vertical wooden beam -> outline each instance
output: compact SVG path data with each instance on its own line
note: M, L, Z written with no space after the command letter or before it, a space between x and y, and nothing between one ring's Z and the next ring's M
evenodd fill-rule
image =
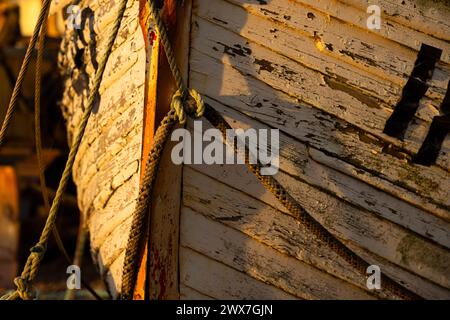
M171 150L175 143L169 142L164 153L152 197L153 201L150 214L150 231L148 237L147 247L143 255L134 294L134 299L141 299L145 297L151 299L179 299L178 262L179 224L181 201L182 167L174 165L170 158ZM145 36L150 45L153 41L152 49L147 51L147 57L151 56L151 62L147 67L146 111L143 142L143 163L145 163L146 156L151 145L156 127L169 110L172 95L177 89L164 53L155 43L159 39L155 39L155 34L151 32ZM179 66L186 81L188 74L188 67L191 12L191 0L180 1L166 0L164 10L164 18L168 26ZM148 14L147 9L143 8L143 15ZM147 24L145 33L149 30Z
M145 83L144 114L141 163L140 180L142 182L146 167L146 163L154 138L154 134L156 130L156 112L157 96L158 72L160 45L151 19L151 15L147 0L139 0L139 21L145 42L146 58ZM148 245L146 245L144 251L139 267L136 284L133 297L134 300L143 300L145 297L145 287L148 264L147 257ZM148 243L148 234L146 234L147 240Z
M10 288L13 284L13 280L17 273L17 254L19 238L19 211L18 186L15 172L13 168L8 166L0 166L0 288Z

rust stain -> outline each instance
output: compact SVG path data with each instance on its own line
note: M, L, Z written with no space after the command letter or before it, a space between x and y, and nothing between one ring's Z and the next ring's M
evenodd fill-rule
M157 94L161 88L158 88L158 83L166 84L167 80L163 75L168 72L167 62L157 34L152 28L150 8L146 0L139 0L139 21L145 42L146 56L147 63L146 68L144 107L144 119L142 143L141 170L141 184L145 170L145 166L150 149L152 145L157 125L167 111L168 105L161 104L159 100L166 96L164 93ZM134 300L145 300L146 292L147 274L150 268L153 270L151 261L148 258L148 241L147 239L140 263L136 285L133 297ZM172 37L174 32L177 21L176 16L176 0L160 0L157 5L161 8L163 4L162 17L168 29L169 36ZM164 270L159 272L158 285L160 289L160 295L158 299L163 298L166 290L166 277L163 266L159 260L159 256L157 251L151 250L155 253L158 263L154 270ZM151 271L151 280L157 279ZM157 109L157 104L161 107Z
M166 298L167 286L167 277L165 265L164 256L161 256L157 248L152 248L151 254L153 259L152 260L152 266L150 270L151 274L150 275L152 280L154 280L159 286L151 286L150 291L152 291L152 299L162 300Z
M141 184L143 175L145 170L146 156L150 147L154 132L154 115L155 101L152 87L149 80L149 74L151 74L151 60L149 64L149 59L152 55L152 48L154 43L153 36L150 38L148 20L150 13L146 0L139 0L139 22L145 43L146 57L146 70L144 106L144 113L143 136L141 163ZM147 263L147 245L146 243L144 250L144 254L141 259L135 288L133 298L135 300L145 300L145 287Z

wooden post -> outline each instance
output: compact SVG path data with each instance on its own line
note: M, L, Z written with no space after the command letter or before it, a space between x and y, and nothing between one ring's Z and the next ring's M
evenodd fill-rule
M15 172L13 168L9 166L0 166L0 288L13 288L13 280L17 273L17 254L19 238L19 211L18 190L18 186Z
M181 199L182 167L174 165L170 158L171 150L174 144L169 142L164 153L152 197L153 201L150 214L150 230L146 249L143 255L133 299L179 299L178 263L179 225ZM157 126L169 109L172 95L177 89L164 53L158 44L154 43L150 50L147 46L147 55L151 62L147 65L146 88L145 120L143 142L143 152L141 174L145 169L144 164L149 150L153 141L153 136ZM169 31L178 62L185 79L187 79L191 12L191 0L185 1L176 8L174 0L166 0L164 9L165 19L171 27ZM147 42L155 41L155 34L149 33L146 25L143 32ZM145 18L148 8L143 7L141 11L141 25Z

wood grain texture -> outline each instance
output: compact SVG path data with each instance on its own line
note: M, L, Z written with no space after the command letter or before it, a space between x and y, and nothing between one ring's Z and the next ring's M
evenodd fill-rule
M92 254L107 282L112 295L116 297L121 285L121 271L130 221L138 191L140 158L141 153L143 108L145 55L144 43L137 18L139 6L138 1L129 1L120 30L107 65L100 90L100 98L89 121L84 138L74 165L73 176L77 186L79 207L89 228ZM79 31L67 30L61 47L60 64L66 77L62 106L67 123L70 141L79 122L99 59L104 49L107 33L117 14L117 1L84 1L79 4L82 10L93 13L91 20L84 24L84 29Z
M213 298L199 292L194 289L189 287L189 286L182 284L180 284L180 299L183 300L215 300Z
M348 123L375 136L388 144L392 144L404 150L405 154L412 153L417 153L428 131L428 125L422 121L418 120L411 126L402 142L382 134L386 121L391 116L393 106L391 104L391 110L376 97L372 98L357 89L351 88L346 85L346 78L334 79L314 71L271 50L228 31L227 28L218 27L214 24L198 19L195 32L198 32L193 41L193 48L208 56L217 59L225 64L230 64L240 71L261 81L275 89L285 93L295 99L313 106L318 109L344 120ZM437 163L448 172L450 166L447 155L450 144L450 138L444 145L441 151L442 155ZM244 48L242 54L237 54L231 49ZM206 63L202 60L204 68Z
M226 226L217 221L213 221L202 215L188 208L184 208L182 212L181 237L181 245L186 247L193 248L203 254L238 270L244 272L261 281L277 287L297 297L305 299L373 299L373 297L362 290L341 280L320 271L296 259L283 254L251 238L236 230Z
M385 102L385 107L390 108L397 102L401 89L409 78L418 52L395 43L378 35L368 33L338 19L332 19L328 15L308 6L293 3L288 0L273 1L264 6L256 5L256 1L227 0L229 1L213 0L214 5L204 6L199 6L199 16L237 33L278 53L320 72L325 76L338 81L362 91L367 95ZM434 116L439 108L439 103L445 94L449 69L446 65L439 64L430 83L431 87L427 92L427 98L423 100L418 115L423 120L428 121ZM325 47L321 55L316 43L318 39ZM295 19L290 14L294 5L296 12ZM231 19L226 17L227 12L232 12ZM385 50L390 46L392 50Z
M447 220L450 216L448 211L450 183L450 179L441 179L450 176L448 172L435 166L431 168L408 164L406 157L401 153L391 152L384 142L376 137L357 128L333 116L306 104L300 102L284 93L273 90L270 86L263 82L249 77L235 69L193 49L191 57L191 80L202 93L210 97L257 119L273 127L278 128L283 132L311 145L329 155L342 160L400 187L417 195L422 198L421 202L426 202L442 209L438 213ZM222 81L222 76L233 81Z
M408 0L404 1L403 0L400 6L395 0L372 1L364 0L344 0L346 4L351 5L361 10L365 10L371 4L377 4L383 9L383 13L386 18L433 37L444 40L450 40L450 23L448 19L450 12L450 6L449 2L445 0L427 1Z
M254 239L282 252L314 266L319 269L365 289L365 279L333 252L322 246L318 239L308 234L302 226L287 214L257 200L265 191L254 177L239 170L236 174L230 175L234 167L225 171L228 175L221 175L221 182L198 174L191 170L185 168L184 189L184 204L193 210L242 232ZM371 263L377 264L389 275L405 284L413 290L426 296L445 298L450 294L449 290L441 288L449 286L447 274L449 251L432 245L415 236L364 213L350 208L346 211L345 204L336 201L305 184L295 184L284 178L279 181L289 188L298 201L334 234ZM241 192L242 186L236 183L240 176L249 178L241 182L251 197L246 196ZM440 285L431 284L426 278L430 279ZM215 211L210 208L211 204L215 205ZM422 246L432 246L428 250ZM233 190L229 185L237 186Z
M238 300L245 299L276 300L278 299L289 300L294 300L295 297L273 286L263 283L227 266L198 253L187 248L180 247L180 264L184 266L180 271L181 282L198 291L216 299Z
M423 19L431 22L426 27L402 17L406 11L389 7L382 32L369 32L364 24L367 16L363 4L343 1L310 1L196 0L194 6L190 82L235 128L278 128L281 132L280 172L276 178L291 191L293 196L333 233L367 261L380 265L383 272L426 298L445 299L450 296L448 270L450 256L449 167L449 138L444 144L437 165L428 168L411 164L410 160L420 146L444 96L449 76L448 42L428 33L446 13L427 13ZM192 249L189 254L217 261L254 279L273 285L301 298L312 299L355 297L362 298L397 298L384 292L369 292L365 286L366 280L305 232L276 200L243 166L195 165L184 168L181 240L183 246ZM399 99L414 64L421 41L444 49L442 61L438 63L426 95L403 142L382 134L385 123ZM206 295L204 288L215 282L207 276L194 291ZM192 268L193 261L182 260L181 271ZM422 10L414 9L414 14L422 14Z
M280 172L276 177L308 211L343 242L369 262L379 265L382 271L425 298L446 299L450 298L450 138L446 139L435 166L425 167L411 164L411 157L417 152L442 101L450 75L449 12L440 2L433 7L420 0L405 0L403 5L390 0L381 1L383 24L381 31L368 31L366 25L368 0L194 0L191 38L183 37L182 65L186 67L186 49L190 40L189 85L203 94L206 100L236 128L279 128L281 133ZM170 165L170 147L166 152L153 211L151 235L160 241L152 250L162 264L154 260L151 278L170 285L167 296L150 286L151 297L169 298L194 299L356 299L398 298L385 292L368 292L365 283L366 279L310 235L243 166L188 166L183 169L183 186L180 190L181 168ZM78 189L78 202L89 226L93 254L113 294L119 291L126 239L139 184L144 112L146 50L138 22L138 1L131 1L102 84L99 104L89 123L73 172ZM115 17L115 1L91 0L80 4L95 11L93 34L86 28L77 35L65 34L60 60L67 77L63 103L70 139L79 120L96 64L105 42L104 34ZM402 89L409 77L422 42L443 49L443 55L433 74L430 86L403 141L386 136L382 131L401 95ZM169 85L158 91L157 101L166 100L174 88ZM179 230L178 211L180 194L182 194L181 225ZM160 281L163 273L172 281ZM175 236L180 232L180 244Z
M182 188L182 167L174 165L170 156L174 143L168 142L162 157L157 179L155 183L150 214L150 228L148 250L144 255L149 261L147 273L148 285L146 289L149 299L155 300L179 299L179 238L180 228L179 224ZM167 19L172 20L172 26L169 30L169 34L173 35L172 42L176 55L176 59L185 81L188 77L188 63L191 8L191 1L185 1L177 7L173 1L166 1L164 10L167 14ZM165 57L162 52L159 62L157 93L157 102L155 106L155 121L156 127L170 109L170 100L177 89ZM176 20L172 17L176 16Z
M449 224L439 218L432 215L430 211L422 210L398 198L369 185L365 182L322 164L317 160L319 151L288 136L282 134L280 138L280 166L283 171L296 179L322 190L363 210L371 212L376 215L417 233L426 238L446 247L450 248ZM234 128L247 128L263 129L267 127L261 123L250 118L228 107L223 106L216 101L206 98L207 102L224 115ZM215 167L202 166L202 171L211 176L215 176L220 182L224 179L221 175L230 175ZM280 210L285 211L283 207L277 203L275 197L264 197L270 194L265 191L264 195L259 195L260 199L271 204ZM211 126L207 123L203 123L205 130ZM226 170L234 172L230 166L226 166ZM240 186L245 191L245 183ZM241 180L236 179L236 184ZM190 124L189 129L193 129Z
M373 33L385 38L419 51L421 43L427 43L433 46L444 49L442 61L448 64L450 61L450 46L448 42L448 21L449 9L448 5L443 5L445 1L434 1L430 2L421 0L406 0L404 6L391 0L382 0L378 1L372 1L369 3L379 3L383 13L382 29L373 31ZM354 25L368 32L366 27L368 0L316 0L294 0L295 2L309 6L333 17ZM421 20L426 22L418 23L410 23L412 16L415 21ZM434 36L437 34L444 37L442 40ZM356 7L349 5L359 2ZM434 31L421 32L426 29ZM434 16L430 19L430 14ZM445 18L438 18L440 16Z

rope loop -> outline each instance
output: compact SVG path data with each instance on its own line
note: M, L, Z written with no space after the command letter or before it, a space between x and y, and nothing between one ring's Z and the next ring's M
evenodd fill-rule
M171 108L175 110L177 116L180 124L185 124L186 120L186 113L191 113L190 109L185 107L189 99L193 99L195 103L196 107L194 116L197 118L201 118L204 114L205 108L204 102L202 96L194 89L188 89L189 97L185 98L183 93L181 89L180 89L175 92L172 98L171 104Z
M197 108L195 114L196 118L200 118L203 117L205 110L205 105L203 99L201 95L197 90L193 89L189 89L189 93L191 97L195 100Z
M14 280L14 284L15 284L17 288L17 292L19 296L22 300L35 300L37 297L37 291L35 288L27 278L20 276L21 277L16 277Z
M177 90L173 96L172 98L171 105L171 109L174 109L180 123L180 124L184 124L186 121L186 117L184 108L183 103L183 97L181 91L182 90Z

